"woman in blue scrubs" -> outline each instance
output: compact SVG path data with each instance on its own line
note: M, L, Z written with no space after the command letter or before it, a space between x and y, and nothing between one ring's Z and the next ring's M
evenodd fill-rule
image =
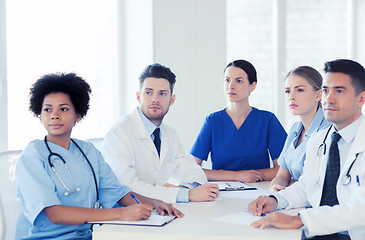
M320 102L322 94L321 85L322 87L322 75L316 70L309 66L300 66L289 72L285 79L285 93L289 109L293 115L296 115L300 117L300 121L293 124L291 128L283 149L278 161L280 167L276 177L271 181L271 191L276 192L281 190L298 180L302 173L306 152L306 147L310 137L317 132L330 126L330 123L324 117Z
M277 160L282 150L287 135L284 129L274 114L270 112L257 109L253 107L249 104L249 95L255 89L257 81L256 71L253 65L247 61L243 60L237 60L228 64L224 71L224 92L228 102L227 108L211 114L207 116L198 136L191 150L191 153L199 165L211 155L212 166L212 170L204 169L206 175L209 180L236 181L253 182L267 180L272 180L276 175L278 168ZM273 168L270 168L270 156L273 161Z
M133 198L131 191L128 187L120 185L116 177L97 149L90 143L70 138L73 127L85 116L89 108L89 95L91 91L90 86L83 79L72 73L66 74L61 73L45 75L32 86L30 94L30 110L38 117L48 133L44 140L33 140L22 153L17 164L16 172L18 187L18 195L21 201L22 212L18 221L16 239L91 239L91 224L86 223L92 221L117 220L137 220L148 219L153 208L161 215L167 214L182 217L182 213L169 204L133 193L142 204L136 204L137 200Z

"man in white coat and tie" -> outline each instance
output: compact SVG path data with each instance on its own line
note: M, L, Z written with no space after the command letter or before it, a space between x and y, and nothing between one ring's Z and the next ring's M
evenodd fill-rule
M261 196L249 204L248 209L253 214L259 216L263 213L268 213L277 209L288 208L303 208L296 217L274 212L251 224L254 228L265 228L270 225L284 229L297 229L302 228L306 237L316 236L312 239L336 239L341 240L348 239L361 240L365 239L365 119L360 111L365 101L365 69L358 63L350 60L340 59L325 63L325 78L323 85L322 105L326 119L333 123L331 127L318 133L309 140L304 165L303 174L296 183L282 191L269 196Z
M173 92L176 76L169 68L157 63L147 66L139 78L140 88L136 95L139 105L133 112L121 118L111 129L104 138L102 149L103 156L110 165L121 183L128 186L134 191L141 194L168 202L212 201L220 194L217 184L209 184L204 173L191 156L184 152L175 130L162 122L164 117L175 100ZM174 183L168 181L175 178Z

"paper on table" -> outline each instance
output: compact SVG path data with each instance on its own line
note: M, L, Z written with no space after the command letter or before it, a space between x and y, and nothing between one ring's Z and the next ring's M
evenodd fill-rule
M248 226L249 225L253 222L258 220L262 218L263 217L258 216L254 216L249 213L250 212L245 211L242 211L235 213L219 217L213 219L214 221L218 221L222 222L235 224L244 225Z
M267 190L263 189L257 189L259 190L241 191L234 191L224 192L224 197L233 198L246 199L253 200L257 198L261 195L268 195L272 194Z
M145 220L137 221L117 221L119 220L111 221L101 221L87 222L89 223L106 224L125 225L131 225L150 226L163 226L176 218L175 216L162 216L157 214L157 212L153 211L149 219Z
M210 183L217 184L219 188L220 191L229 191L246 190L253 190L257 189L249 185L242 182L232 181L212 181L208 183Z

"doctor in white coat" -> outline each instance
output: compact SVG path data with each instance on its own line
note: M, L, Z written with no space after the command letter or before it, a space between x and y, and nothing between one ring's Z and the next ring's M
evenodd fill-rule
M131 113L121 118L111 129L104 138L102 149L103 156L110 165L120 182L128 186L136 192L168 202L212 201L220 194L217 184L209 184L204 173L190 155L185 154L176 132L172 127L161 122L175 100L175 96L172 92L177 76L168 68L159 64L152 64L147 67L140 77L140 89L137 93L137 99L140 105ZM176 182L170 182L172 178Z
M259 215L283 208L307 208L300 211L297 216L291 216L275 212L266 216L250 225L257 228L264 228L270 225L284 229L295 229L302 228L307 237L317 236L313 239L365 239L365 143L365 118L360 111L365 101L365 69L355 61L339 59L325 64L325 69L326 76L322 87L323 91L322 102L326 119L334 123L331 127L318 133L310 139L307 148L307 157L304 165L303 174L296 183L284 190L269 196L262 196L250 203L248 209L254 215ZM338 144L340 163L340 171L336 186L338 204L332 206L320 205L327 167L331 134L336 131L341 137Z

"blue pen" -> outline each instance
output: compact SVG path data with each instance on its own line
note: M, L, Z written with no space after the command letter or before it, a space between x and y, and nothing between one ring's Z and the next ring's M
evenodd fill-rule
M140 204L140 202L132 192L130 195L134 200L135 200L137 204Z
M360 176L356 175L356 181L358 185L359 186L360 186L360 182L359 177Z

